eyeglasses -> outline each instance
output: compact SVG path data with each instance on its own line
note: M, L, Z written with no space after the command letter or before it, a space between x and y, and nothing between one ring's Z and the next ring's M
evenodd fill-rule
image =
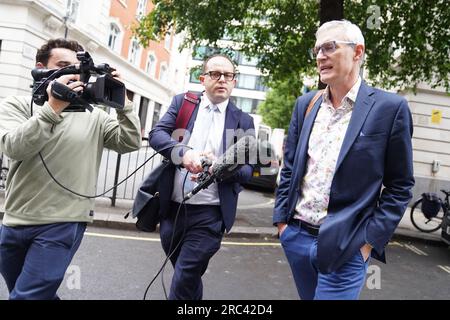
M213 80L219 80L223 74L225 80L227 81L231 81L235 79L236 73L229 73L231 72L222 73L218 71L210 71L203 74L205 75L209 75L209 77Z
M335 52L338 47L337 46L338 43L346 44L351 46L355 46L357 44L356 43L348 41L329 41L324 43L319 46L317 46L312 49L310 49L310 52L311 58L316 59L320 51L322 51L322 54L327 56Z

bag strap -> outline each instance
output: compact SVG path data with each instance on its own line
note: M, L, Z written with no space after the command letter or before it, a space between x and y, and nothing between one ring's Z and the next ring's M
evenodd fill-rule
M199 102L199 97L196 95L192 93L188 92L186 92L184 96L183 102L176 119L176 129L186 129L189 121L195 109ZM179 138L179 142L183 141L184 136L180 136Z
M306 119L306 117L312 109L316 102L323 93L324 91L324 89L320 90L319 89L311 100L306 110L304 118L305 117Z
M184 96L183 102L176 119L176 128L178 129L183 128L185 129L193 112L199 101L199 100L198 96L192 93L188 92L186 92Z

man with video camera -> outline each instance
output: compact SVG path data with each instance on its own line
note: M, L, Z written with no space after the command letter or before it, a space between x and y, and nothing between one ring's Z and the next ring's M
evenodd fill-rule
M67 112L66 108L72 103L55 98L52 88L55 82L59 82L59 86L76 97L82 93L87 84L80 80L80 74L65 74L48 83L46 90L49 100L41 105L31 105L31 97L12 96L5 99L0 103L0 150L11 159L6 193L5 212L0 232L0 272L6 281L10 299L58 299L56 292L64 277L65 272L81 242L87 223L93 221L94 200L81 195L94 195L101 158L104 147L123 153L137 150L141 144L140 123L129 102L122 108L117 108L117 119L99 108L93 108L91 113L83 109L77 110L83 112ZM78 42L62 39L50 40L39 49L36 56L36 67L50 69L59 69L79 63L76 53L84 50ZM53 180L56 180L79 195L62 188ZM118 73L114 71L110 75L118 79Z

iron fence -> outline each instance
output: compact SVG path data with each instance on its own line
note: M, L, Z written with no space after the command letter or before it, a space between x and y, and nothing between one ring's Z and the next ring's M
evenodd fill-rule
M123 180L147 160L155 152L148 144L147 139L143 139L142 146L139 150L121 155L114 151L105 149L103 155L100 167L97 183L97 194L100 194L111 188L119 182ZM116 199L122 199L133 200L141 183L147 174L157 165L162 161L161 155L156 155L132 176L117 187L107 193L103 196L110 198L112 206L115 206Z
M101 194L110 189L119 182L123 180L147 160L155 151L149 146L146 138L144 138L140 149L136 151L122 155L112 150L104 149L100 166L96 188L96 194ZM162 156L158 154L154 157L128 179L115 188L106 193L104 196L110 198L112 206L115 206L116 200L121 199L133 200L141 183L149 172L162 161ZM5 189L6 177L9 167L9 161L1 152L0 157L0 189Z

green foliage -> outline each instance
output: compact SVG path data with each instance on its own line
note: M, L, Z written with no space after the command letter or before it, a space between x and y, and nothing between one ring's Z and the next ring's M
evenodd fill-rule
M184 47L207 45L215 48L221 39L230 38L241 44L239 50L248 56L255 56L260 58L258 66L262 71L268 74L269 86L273 88L259 112L264 115L264 121L274 127L286 127L295 96L300 94L298 84L303 75L315 74L315 61L310 58L307 50L315 44L315 30L319 27L319 0L201 0L196 2L189 0L153 0L156 6L154 11L144 18L135 31L144 46L150 40L161 39L169 29L186 34ZM367 81L385 88L414 88L421 82L426 82L433 87L440 86L450 89L450 12L447 0L344 0L344 17L360 27L365 37L366 45L366 61L364 67L369 75Z
M294 104L297 97L301 95L301 90L303 86L302 82L300 81L301 77L294 77L290 79L282 81L275 81L270 84L271 90L267 92L266 100L260 104L257 111L263 118L263 122L273 128L284 128L286 132L288 128Z
M219 40L225 37L234 39L241 44L240 50L248 56L256 56L260 58L259 66L263 72L267 72L273 80L282 80L309 70L314 63L308 55L308 49L314 45L314 32L318 25L317 16L318 5L317 1L270 0L232 0L228 1L210 0L204 0L195 2L186 0L153 0L156 6L154 11L142 20L140 25L134 30L144 46L150 40L161 39L169 28L173 28L177 32L185 32L184 46L191 46L208 45L215 48ZM308 17L312 13L314 18Z
M347 20L358 22L365 38L368 57L365 66L368 70L370 79L377 85L389 88L394 87L402 88L414 87L421 82L427 82L433 87L440 85L449 90L450 86L449 78L450 72L450 15L449 4L447 0L410 0L404 1L384 0L370 1L366 0L360 1L345 0L344 5L344 14ZM377 21L376 19L378 9L374 5L378 5L380 16Z
M189 0L153 0L156 6L154 11L144 18L135 30L144 46L150 40L160 39L171 28L178 32L184 31L186 35L184 46L189 46L205 44L215 47L220 39L231 38L241 43L240 51L247 55L260 57L259 67L270 76L271 80L278 81L313 72L315 67L314 61L308 56L308 49L314 45L314 34L319 25L319 1L315 0L201 0L196 2ZM365 66L369 73L369 80L386 88L393 87L403 88L412 87L423 81L435 86L443 86L449 89L450 55L450 13L447 0L344 0L344 17L360 26L366 39L367 60Z

